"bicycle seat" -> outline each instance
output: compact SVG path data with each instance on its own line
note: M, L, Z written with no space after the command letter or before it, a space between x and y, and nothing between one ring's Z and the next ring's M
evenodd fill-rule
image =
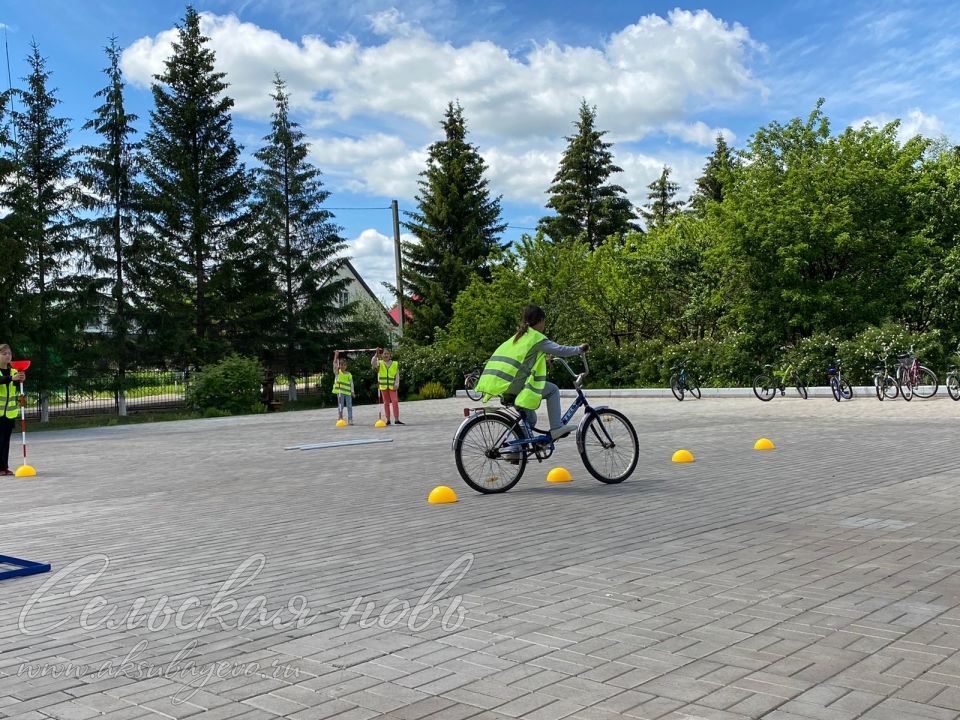
M837 369L835 367L832 367L828 368L827 373L829 375L834 375L837 373Z
M503 406L511 408L513 407L516 399L516 395L500 395L500 401Z

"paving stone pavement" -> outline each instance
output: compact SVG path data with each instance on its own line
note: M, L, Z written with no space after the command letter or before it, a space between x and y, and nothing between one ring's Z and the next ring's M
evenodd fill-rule
M36 479L3 478L0 506L0 553L53 563L52 573L0 582L0 718L245 718L444 720L613 720L744 720L948 719L960 717L960 404L938 398L925 402L717 399L694 401L612 398L601 400L628 413L641 435L641 462L635 475L623 484L608 486L589 478L570 438L547 465L530 465L519 485L505 495L476 495L457 478L450 438L462 417L463 399L404 404L406 426L374 430L371 407L356 408L356 426L336 430L330 410L32 434L30 440ZM302 443L390 437L393 443L304 451L283 450ZM453 486L461 500L454 505L428 506L425 496L438 483ZM558 464L572 470L573 484L548 485L545 472ZM669 458L681 446L697 455L695 464L674 465ZM777 451L762 454L750 448L761 435L775 440Z

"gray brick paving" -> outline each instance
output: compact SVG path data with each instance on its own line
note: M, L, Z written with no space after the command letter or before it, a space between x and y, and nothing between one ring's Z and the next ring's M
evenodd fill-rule
M623 485L605 486L589 478L569 441L546 466L530 466L519 486L505 496L476 496L457 478L448 442L462 416L460 400L419 403L405 410L406 427L377 431L363 423L338 431L329 410L31 435L36 480L4 479L0 521L0 553L52 562L56 572L75 564L70 576L35 576L0 583L0 719L146 718L400 720L563 720L741 720L956 719L960 717L960 459L956 451L960 404L943 399L913 403L722 399L682 403L658 399L609 398L635 421L643 445L639 471ZM299 452L282 448L307 441L392 436L393 444ZM454 506L428 506L425 495L437 484L452 485L462 500ZM572 470L573 484L550 487L542 479L555 464ZM681 446L695 452L697 463L673 466L669 456ZM760 435L773 438L779 449L766 455L750 449ZM441 586L441 575L458 569L464 572L454 587Z

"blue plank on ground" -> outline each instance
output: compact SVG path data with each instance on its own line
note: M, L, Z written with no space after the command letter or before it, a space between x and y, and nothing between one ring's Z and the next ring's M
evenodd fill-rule
M46 572L50 571L51 567L49 563L40 563L4 555L0 555L0 580ZM4 569L4 566L12 566L14 569Z

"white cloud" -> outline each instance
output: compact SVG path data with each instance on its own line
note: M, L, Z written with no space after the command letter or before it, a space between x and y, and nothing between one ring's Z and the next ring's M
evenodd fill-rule
M374 228L369 228L362 231L358 236L347 241L348 248L347 253L358 272L371 289L389 309L393 305L394 299L382 283L396 284L395 251L393 238ZM385 213L384 229L389 227L391 222L389 214ZM413 240L413 236L402 232L401 239L405 241Z
M649 128L686 119L688 102L695 99L700 104L734 101L763 88L748 66L751 54L760 47L741 24L727 24L704 10L694 11L672 10L666 19L650 14L611 36L601 47L561 46L548 39L521 58L486 40L459 47L437 40L401 20L399 13L389 11L371 17L374 28L390 35L382 45L363 47L351 38L332 44L310 35L295 42L231 15L201 14L201 27L217 57L218 68L226 72L237 111L262 118L271 112L270 85L274 70L287 80L294 106L311 112L321 123L358 116L399 115L434 129L448 101L457 98L466 107L472 128L480 134L511 137L549 137L567 132L581 98L598 107L609 131L624 139L639 139ZM123 54L123 69L131 81L146 86L162 69L176 31L169 30L133 43Z
M428 140L439 136L438 124L449 101L456 99L463 105L471 136L490 167L491 190L507 200L542 204L582 99L597 107L597 127L609 132L608 138L616 143L616 161L628 171L644 175L641 189L658 174L663 161L629 153L629 144L660 131L687 143L711 147L718 132L733 140L731 130L711 127L692 116L687 108L734 104L765 90L749 69L753 53L762 49L742 25L725 23L707 11L676 10L663 17L648 15L614 33L596 47L563 45L545 38L521 57L490 41L477 41L458 47L430 36L416 17L412 23L395 9L366 16L372 28L387 39L380 45L364 46L349 36L334 44L310 35L295 41L231 15L201 14L201 27L216 54L217 68L226 73L236 112L262 122L273 111L272 82L276 71L286 80L292 107L311 134L312 160L324 171L330 188L410 200L416 195L418 176L425 166ZM123 53L123 69L131 83L148 86L163 69L177 31L168 30L135 42ZM678 164L672 149L670 165Z
M912 108L900 117L900 126L897 133L899 141L904 142L917 135L921 135L930 138L937 138L945 133L944 123L935 115L928 115L918 108ZM852 123L853 127L858 128L868 123L877 127L882 127L897 118L881 113L881 114L860 118Z

